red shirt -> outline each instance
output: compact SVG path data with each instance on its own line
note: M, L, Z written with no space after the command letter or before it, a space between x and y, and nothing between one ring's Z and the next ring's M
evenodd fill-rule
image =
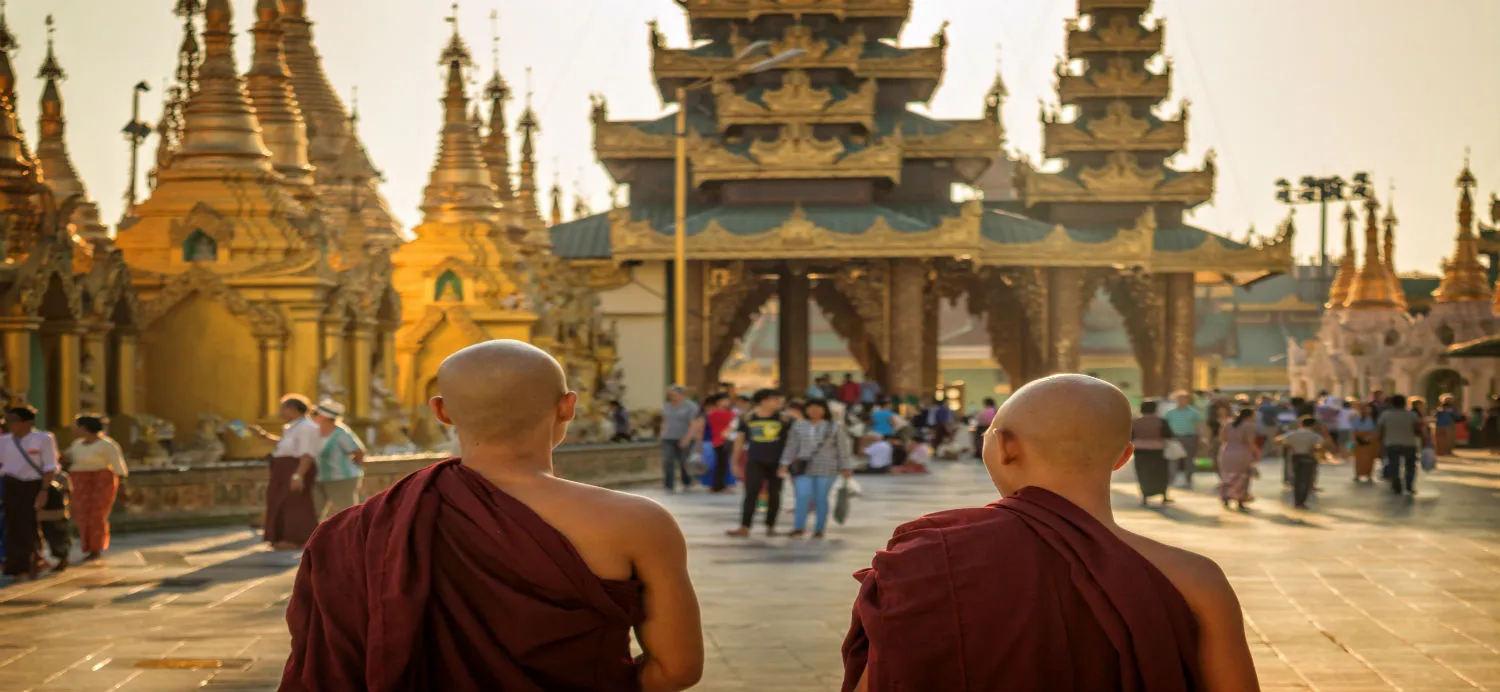
M841 385L839 391L839 397L840 401L846 404L854 404L860 401L862 390L860 383L850 381Z
M725 435L736 420L736 413L731 409L712 409L707 414L707 420L710 432L710 442L714 447L722 446L725 442Z

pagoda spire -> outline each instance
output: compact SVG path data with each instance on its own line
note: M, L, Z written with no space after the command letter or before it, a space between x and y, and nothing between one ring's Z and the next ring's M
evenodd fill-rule
M201 60L201 51L194 19L201 10L199 0L180 0L174 12L183 18L183 37L178 49L178 61L174 74L175 82L165 90L162 115L157 126L158 143L155 155L155 163L148 176L154 189L160 172L166 168L174 154L181 145L185 125L184 110L186 101L197 89L198 70Z
M1478 240L1474 232L1474 209L1472 191L1477 184L1466 156L1465 165L1456 182L1461 191L1457 216L1458 228L1453 259L1445 263L1442 282L1433 295L1438 303L1480 301L1490 299L1490 293L1485 270L1478 258Z
M549 225L554 226L559 225L563 222L564 218L563 208L564 204L564 197L562 188L560 182L560 175L554 172L554 184L551 189L550 195L551 203L550 221Z
M1347 204L1343 217L1345 225L1344 236L1344 252L1331 287L1328 302L1325 307L1329 309L1341 309L1349 299L1353 283L1358 270L1355 249L1355 227L1357 215L1351 204Z
M45 81L40 107L37 153L44 179L60 201L77 196L80 202L69 222L73 225L74 233L92 248L109 242L108 230L100 221L97 205L90 199L71 159L65 139L65 120L58 82L67 78L55 54L55 21L50 13L46 18L48 38L46 55L37 76Z
M531 70L528 66L527 71L528 88L525 106L518 125L522 137L521 148L521 159L519 169L519 181L516 192L519 213L524 222L540 222L540 212L537 196L535 148L536 135L540 132L540 127L532 105L533 95L529 87Z
M510 98L510 89L502 76L499 64L499 52L498 11L491 11L493 75L485 87L484 96L489 102L490 111L489 130L481 148L490 174L492 184L496 187L499 199L505 204L515 200L514 184L511 177L509 128L505 111L506 105Z
M1352 284L1346 307L1352 309L1391 309L1399 307L1391 293L1390 276L1382 259L1381 252L1379 204L1372 194L1365 204L1366 214L1365 242L1363 263Z
M467 70L473 67L472 55L458 31L457 8L455 3L454 14L446 20L453 25L453 35L441 55L440 65L447 66L447 85L443 101L445 114L437 158L426 191L422 208L427 223L442 222L492 222L501 209L479 150L478 139L469 117L469 100L465 90Z
M1384 229L1383 250L1383 258L1384 268L1390 282L1392 299L1398 307L1404 310L1408 309L1408 303L1398 275L1394 266L1395 242L1395 231L1398 224L1398 219L1395 212L1394 195L1394 188L1392 188L1390 199L1383 222Z
M230 0L207 0L204 7L204 57L198 69L198 86L188 99L184 109L184 125L180 149L174 154L168 170L178 168L209 169L250 173L272 173L271 155L261 135L260 124L237 70L233 53L232 10Z
M17 114L15 85L16 79L10 57L11 52L17 49L18 45L7 24L4 0L0 0L0 215L17 212L28 214L34 211L32 198L39 180L39 167L27 148ZM9 256L17 246L18 238L6 238L5 256Z
M309 143L306 124L290 83L290 74L284 58L280 0L258 0L256 8L257 22L251 31L254 37L254 49L252 66L247 74L247 90L256 112L266 145L270 149L275 170L292 186L297 197L307 203L313 202L316 196L313 186L313 171L308 158Z

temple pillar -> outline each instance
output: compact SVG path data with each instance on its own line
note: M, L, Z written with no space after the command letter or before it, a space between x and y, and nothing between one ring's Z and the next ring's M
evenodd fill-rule
M283 338L275 336L268 336L260 338L260 345L262 361L261 384L262 394L261 411L267 416L273 418L278 415L281 397L286 393L284 378L286 370L286 344Z
M117 399L115 414L122 416L133 416L138 412L140 396L137 384L138 372L138 335L132 332L117 332L116 337L116 371L114 379Z
M396 343L396 334L399 324L382 322L379 327L379 374L384 385L394 391L399 388Z
M1081 371L1081 343L1083 331L1083 314L1086 298L1083 294L1085 270L1080 268L1060 267L1045 270L1047 278L1047 297L1048 333L1050 337L1050 346L1048 350L1048 368L1053 373L1075 373Z
M714 383L708 381L706 366L709 354L707 345L708 315L708 303L706 287L706 264L700 261L688 261L686 268L686 335L685 340L686 382L677 383L684 386L695 396L702 397L711 392Z
M327 397L338 399L347 406L349 406L351 361L347 340L346 322L340 321L323 321L320 325L319 349L321 362L318 373L316 398Z
M922 397L930 396L944 384L941 371L939 345L941 300L929 278L924 289L922 313L923 317L921 375L923 384Z
M1158 281L1162 291L1165 323L1162 331L1163 343L1161 351L1163 360L1162 375L1162 391L1146 393L1165 395L1181 390L1192 391L1193 385L1196 327L1195 278L1191 273L1175 273L1158 276Z
M779 370L782 390L792 396L798 396L807 391L810 383L810 311L811 287L809 277L798 268L789 267L780 275L778 291L780 309L779 330Z
M396 363L395 368L397 372L396 387L396 393L399 400L408 412L416 412L424 405L426 401L416 369L419 354L421 349L420 345L403 344L398 350L395 357Z
M55 342L55 349L51 354L56 360L49 369L49 385L54 389L48 399L50 411L49 422L51 427L58 431L60 441L71 440L71 420L80 413L80 370L82 350L81 328L76 323L66 323L51 331Z
M93 412L112 414L118 412L113 409L112 402L119 395L110 388L112 378L109 369L109 323L91 325L84 335L83 349L91 366L79 374L81 379L86 376L93 389L95 402L98 410Z
M40 322L24 318L11 318L0 321L0 348L3 348L5 366L4 371L4 387L8 391L10 400L4 403L8 405L30 402L32 333L38 328Z
M318 393L318 377L322 367L320 314L321 306L299 306L292 310L290 338L286 346L286 365L283 394L296 393L314 398Z
M907 396L927 392L931 388L923 386L923 335L926 319L922 313L927 281L926 271L921 261L912 259L892 260L890 276L890 356L887 368L890 380L886 389L893 395Z
M350 341L351 347L350 391L347 403L349 417L356 420L366 420L371 412L371 378L375 368L373 359L376 336L375 329L376 325L372 323L361 323L356 325Z

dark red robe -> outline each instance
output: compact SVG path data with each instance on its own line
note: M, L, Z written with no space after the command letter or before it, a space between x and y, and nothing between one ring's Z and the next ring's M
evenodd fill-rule
M569 541L530 509L454 459L420 470L362 505L337 515L318 528L304 552L287 616L293 642L280 689L284 691L337 692L404 692L410 690L539 692L638 690L637 670L630 656L630 630L644 619L641 582L602 580L592 573Z
M885 551L877 552L871 567L854 575L862 584L844 648L845 692L853 690L868 667L870 692L1126 691L1179 692L1195 689L1197 674L1197 627L1194 615L1178 591L1160 571L1086 512L1054 493L1038 488L1027 488L987 507L950 511L924 517L898 528Z

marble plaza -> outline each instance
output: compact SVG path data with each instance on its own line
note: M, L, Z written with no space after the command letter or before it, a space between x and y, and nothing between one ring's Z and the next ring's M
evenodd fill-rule
M1275 691L1500 690L1500 460L1468 458L1447 461L1440 472L1423 478L1414 502L1391 497L1381 488L1351 484L1347 467L1324 467L1318 512L1292 513L1278 497L1279 470L1269 463L1257 488L1261 500L1249 514L1225 514L1208 492L1209 478L1200 477L1198 493L1181 493L1175 509L1140 510L1128 471L1117 478L1116 503L1124 523L1149 535L1210 554L1224 566L1239 592L1263 686ZM253 534L237 528L123 535L104 567L79 568L33 584L0 588L0 691L103 692L274 691L289 642L282 616L296 567L296 555L266 552ZM658 497L676 513L690 540L695 581L703 607L709 664L701 690L836 690L840 674L839 648L856 584L850 577L901 521L931 510L982 503L993 495L980 468L968 464L944 466L934 477L872 479L848 526L833 529L825 543L727 539L722 532L735 521L738 497L697 494Z

